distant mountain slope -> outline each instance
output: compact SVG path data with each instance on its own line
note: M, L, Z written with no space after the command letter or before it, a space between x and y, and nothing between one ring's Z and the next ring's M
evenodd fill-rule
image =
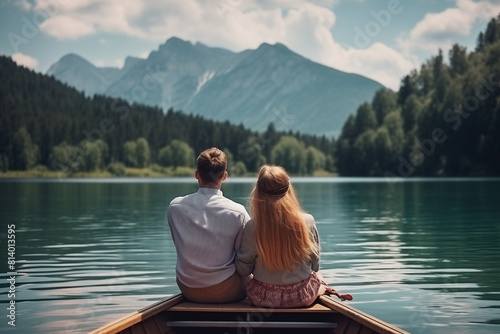
M206 109L204 115L209 118L226 119L247 125L253 128L262 129L272 122L281 129L310 133L333 134L338 132L350 113L354 113L357 107L364 101L371 100L374 93L381 85L363 77L342 72L312 62L292 52L282 44L273 45L262 44L257 50L240 55L239 60L234 68L227 72L216 76L203 87L202 93L197 94L184 110L191 112L202 110L203 106L211 105L210 109Z
M50 68L48 74L54 75L58 79L90 94L99 93L161 107L165 110L171 107L219 121L228 121L261 131L272 121L279 130L289 130L315 134L338 135L347 117L355 112L360 104L371 100L376 90L383 88L380 84L363 76L342 72L313 62L293 52L281 44L272 45L263 44L257 49L235 53L224 49L208 47L200 43L192 44L177 38L171 38L156 51L152 52L147 59L135 59L122 69L114 71L96 67L75 55L65 56Z
M165 111L171 107L184 110L192 97L201 89L202 83L212 77L215 73L223 71L235 56L232 52L223 49L209 48L201 44L194 45L176 38L171 38L156 51L152 52L146 60L140 60L125 73L121 78L110 85L103 93L116 97L123 97L129 100L155 106L161 106ZM192 111L191 112L204 115L205 111Z
M123 69L108 67L99 68L95 66L83 58L75 54L69 54L62 57L58 62L54 64L48 69L47 74L55 77L59 80L72 86L81 91L85 92L86 95L91 96L96 93L101 94L114 82L120 79L122 75L128 71L140 58L127 57Z

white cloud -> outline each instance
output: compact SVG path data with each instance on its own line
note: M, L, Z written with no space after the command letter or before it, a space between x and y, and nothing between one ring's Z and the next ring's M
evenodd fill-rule
M28 55L27 55L20 53L14 53L11 57L15 63L16 62L19 65L24 66L31 69L35 69L38 65L38 60Z
M106 62L102 59L96 59L98 60L94 61L94 65L97 67L104 67L106 66Z
M126 0L122 1L116 0L105 1L91 0L74 0L61 3L57 2L57 6L50 10L50 16L40 25L40 29L46 33L61 40L68 39L73 39L94 34L99 32L118 33L136 37L140 36L141 27L134 27L129 24L144 11L145 4L141 1L137 0ZM37 0L36 10L41 11L45 10L48 3L44 0Z
M43 22L40 26L40 29L46 33L55 37L59 39L74 39L88 35L93 34L95 30L92 24L83 20L79 20L74 17L65 15L57 15L59 16L52 17Z
M475 22L479 20L488 20L500 11L500 2L485 1L475 2L471 0L456 0L456 6L437 13L429 13L413 28L407 36L400 36L399 40L399 44L406 54L411 54L413 50L418 49L434 52L436 52L438 48L447 49L460 37L469 35Z
M391 89L398 90L401 78L415 68L418 62L415 58L413 62L399 52L382 43L372 43L367 49L351 49L343 55L348 59L347 69L352 72L366 76L368 72L370 78L374 79Z
M314 61L348 72L356 73L372 78L393 89L398 89L400 78L415 66L394 49L376 42L367 49L353 50L336 42L331 32L336 24L336 15L332 9L339 0L321 0L305 2L301 0L212 0L208 1L186 0L166 0L159 2L155 0L73 0L62 3L56 14L48 18L40 27L42 31L59 39L73 39L93 34L104 33L120 34L161 43L173 36L194 42L199 41L209 46L223 47L235 51L254 49L264 42L273 44L279 42L284 44L294 51ZM471 0L459 0L465 4Z
M316 0L317 4L295 0L254 1L232 0L213 0L202 2L194 0L167 0L160 2L153 0L110 0L106 1L94 0L73 0L62 3L40 27L46 33L59 39L72 39L100 32L123 34L155 41L165 41L168 37L175 36L191 40L199 40L201 35L210 39L202 41L208 44L214 39L222 37L221 42L246 48L255 44L254 39L260 43L266 38L274 41L283 36L286 26L296 20L309 16L307 22L316 25L332 25L335 17L332 11L325 6L332 6L338 0ZM43 10L44 0L37 0L36 10ZM296 13L304 9L305 13ZM244 37L251 38L245 41Z
M124 60L122 59L115 59L115 66L121 69L122 67L123 69L124 64Z
M147 59L149 55L152 52L150 51L144 51L140 53L137 57L144 59Z

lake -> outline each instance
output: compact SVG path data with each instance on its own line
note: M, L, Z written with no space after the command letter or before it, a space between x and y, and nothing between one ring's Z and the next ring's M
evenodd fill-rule
M321 271L327 282L340 292L353 294L354 298L350 305L413 333L427 334L456 333L500 333L500 179L424 179L410 178L400 182L389 183L382 178L292 178L303 208L316 218L321 240ZM0 180L1 244L1 329L25 333L85 333L121 316L178 292L175 282L175 252L166 220L167 205L174 197L196 191L197 187L194 178L181 179L75 179L53 180ZM245 205L255 179L234 179L223 183L224 195ZM15 268L8 268L8 238L15 234ZM15 327L9 325L9 306L15 301ZM15 296L8 297L11 288L15 288ZM10 224L16 225L12 232L7 230ZM14 270L15 282L8 280Z

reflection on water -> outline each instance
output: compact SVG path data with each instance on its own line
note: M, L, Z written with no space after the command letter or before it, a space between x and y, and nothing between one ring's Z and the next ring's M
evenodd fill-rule
M329 249L327 253L323 252L322 262L325 276L330 277L330 282L339 282L339 289L348 291L355 295L354 306L400 326L414 333L481 332L498 332L500 328L489 324L500 324L499 304L500 296L500 268L498 264L500 249L500 209L498 205L499 183L490 180L483 182L410 182L398 185L393 193L385 183L326 184L306 185L298 193L320 193L326 195L321 199L303 196L309 211L321 212L318 221L323 239L323 250Z
M38 332L85 332L106 321L146 305L152 301L177 292L175 284L175 257L165 222L166 206L176 193L185 193L197 188L191 183L174 185L147 183L43 183L2 183L3 220L16 224L18 248L16 253L18 277L16 297L18 328L31 328Z
M293 179L303 208L315 216L320 231L322 251L321 270L327 281L340 291L354 295L351 305L414 333L493 333L500 331L500 267L498 263L500 251L500 210L498 203L500 180L441 182L424 180L396 183L393 192L384 180L360 179ZM118 180L114 179L61 182L0 182L0 204L3 226L14 223L16 227L16 268L18 272L16 283L16 330L22 332L52 333L57 332L84 333L118 317L178 292L175 282L175 252L165 219L167 205L173 197L194 191L197 185L191 180ZM242 182L232 180L223 187L224 194L246 205L253 179ZM2 259L0 293L5 297L9 288L6 281L7 266L5 253ZM0 328L10 329L5 318ZM6 245L6 234L2 234L2 245ZM3 296L2 305L9 301Z

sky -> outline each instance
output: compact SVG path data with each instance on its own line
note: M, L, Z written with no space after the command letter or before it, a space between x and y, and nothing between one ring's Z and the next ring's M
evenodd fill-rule
M73 0L0 0L0 54L11 56L17 63L43 73L63 56L69 53L76 53L97 66L122 67L126 56L145 58L173 35L193 43L199 42L211 47L220 47L236 52L256 48L264 42L271 44L282 43L295 52L311 60L336 69L369 77L394 90L398 89L402 78L442 50L445 55L453 44L458 43L470 51L474 50L479 32L484 31L489 20L500 14L500 0L319 0L311 1L289 0Z

